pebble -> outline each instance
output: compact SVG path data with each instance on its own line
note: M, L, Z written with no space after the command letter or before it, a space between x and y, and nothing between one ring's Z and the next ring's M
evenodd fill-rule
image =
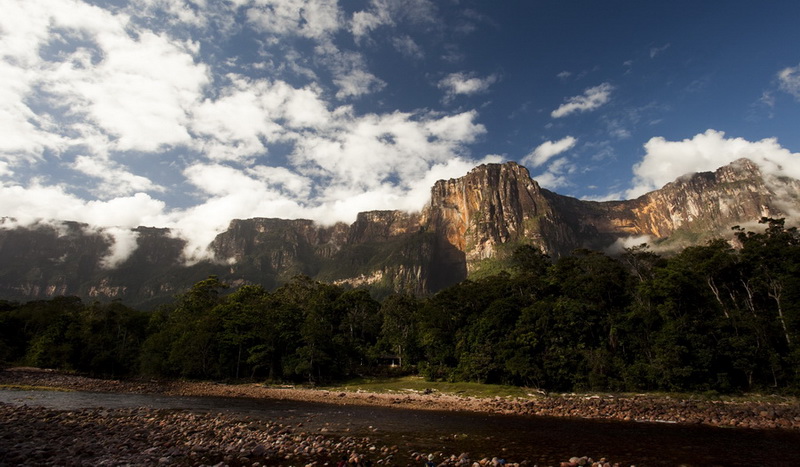
M374 465L422 465L432 454L440 466L497 466L516 467L528 465L527 461L506 462L499 457L474 460L465 452L458 454L411 452L401 455L397 447L377 444L368 438L325 436L301 432L275 423L236 417L144 408L128 409L86 409L71 411L60 411L41 407L17 406L0 402L0 465L180 465L257 466L290 464L307 466L334 465L343 457L348 458L352 466L363 465L368 460ZM587 457L571 458L569 464L584 465ZM76 436L76 427L80 428L80 436Z
M289 459L293 465L335 465L341 457L365 456L375 465L423 465L429 453L411 452L403 453L395 446L383 446L370 439L332 435L326 427L315 433L302 433L303 423L289 426L258 420L247 420L144 408L59 411L0 404L0 465L121 465L154 465L158 464L256 466L280 465ZM800 407L797 403L727 402L688 399L684 400L645 395L628 397L560 395L527 399L496 398L487 400L474 398L414 395L397 396L283 389L280 393L301 400L337 400L348 403L392 404L401 403L422 409L431 397L437 397L435 407L503 413L647 421L670 421L691 424L702 423L737 427L800 429ZM270 389L254 385L215 385L210 383L119 381L99 380L74 375L38 370L8 369L0 372L0 384L61 387L87 391L156 393L179 395L208 395L270 397ZM491 458L473 460L465 453L447 455L437 452L438 465L481 466L494 465ZM610 467L617 465L605 459L595 462L589 457L574 456L559 465ZM505 466L528 465L523 459L519 463L507 462Z

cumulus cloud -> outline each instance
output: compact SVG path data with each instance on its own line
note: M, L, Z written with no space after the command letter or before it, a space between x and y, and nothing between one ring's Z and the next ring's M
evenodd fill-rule
M359 11L354 13L351 20L351 31L354 37L357 42L379 27L385 25L390 25L394 24L389 6L385 3L379 2L372 2L372 7L371 11Z
M359 113L350 101L381 90L386 84L371 72L362 54L336 47L335 36L356 23L348 23L334 0L240 0L228 2L161 0L131 0L129 4L107 9L78 0L0 0L0 71L5 79L0 94L0 216L15 218L14 225L32 225L50 220L80 221L115 242L102 266L118 266L137 243L131 229L141 225L168 228L188 242L185 256L192 261L208 257L207 244L235 218L259 217L310 218L322 223L351 222L360 210L399 208L421 210L436 179L461 176L477 163L500 161L496 155L474 160L467 148L487 132L473 109L447 114L426 109L384 113ZM274 63L248 68L215 56L221 47L212 41L245 29L259 34L260 56ZM392 21L429 22L434 5L426 0L372 1L366 11L376 14L385 8ZM262 71L288 68L300 54L291 44L306 43L313 54L303 65L311 67L299 83ZM465 77L451 88L453 93L479 93L498 78ZM393 45L410 56L422 54L411 36L401 36ZM360 26L364 36L370 31L366 15ZM218 32L219 27L238 20L237 27ZM150 177L160 169L157 181Z
M350 97L356 97L379 91L385 87L386 83L367 70L360 55L350 53L346 53L337 57L336 63L333 68L336 75L333 82L338 86L339 90L336 94L336 98L343 99Z
M106 197L121 195L128 195L134 193L148 191L155 191L164 192L165 188L154 183L148 178L131 173L127 169L112 161L100 158L85 156L78 156L73 165L74 169L87 175L100 179L101 183L95 191L99 196Z
M800 101L800 65L794 67L787 67L780 71L777 75L779 81L779 85L781 90L790 94Z
M610 83L604 83L597 86L586 89L583 95L574 96L566 100L566 102L550 113L553 118L561 118L576 113L581 113L591 111L596 109L610 101L610 95L614 88Z
M350 31L357 43L368 37L374 31L384 26L391 27L403 22L408 22L414 24L422 24L434 21L436 8L433 2L429 0L370 0L366 9L353 13L350 23Z
M559 158L552 161L544 172L533 177L542 187L550 189L555 189L571 185L568 176L574 173L577 169L576 165L567 158Z
M322 129L329 123L331 116L318 88L311 86L297 89L282 81L255 80L239 75L230 75L231 85L221 90L221 94L215 99L206 99L194 107L191 128L199 137L194 142L195 147L213 160L240 160L266 153L270 143L283 142L291 138L294 131L302 129Z
M36 181L26 186L6 182L0 188L0 212L5 216L14 218L19 225L30 225L49 220L70 220L101 227L118 227L133 228L140 225L166 226L168 222L164 215L165 203L140 192L132 196L118 197L106 201L96 200L86 200L67 191L66 187L59 185L44 185Z
M740 138L727 138L723 132L710 129L703 133L681 141L668 141L662 137L651 138L644 146L646 153L642 160L633 167L634 175L633 186L627 193L628 197L633 198L659 188L683 175L704 171L712 171L741 158L747 158L758 164L765 174L800 178L800 155L782 147L774 137L753 142Z
M448 99L451 99L457 95L469 95L486 92L492 84L498 81L499 77L495 73L484 78L479 78L473 73L458 72L460 73L451 73L438 82L438 87L444 90Z
M546 141L537 147L522 159L521 164L536 168L542 165L553 157L566 151L574 147L577 141L577 139L571 136L569 136L557 141Z
M339 120L337 127L326 133L307 134L297 141L292 157L293 164L299 168L306 168L306 174L325 178L329 181L326 187L319 187L318 196L327 202L349 197L357 192L374 192L395 185L402 190L408 189L410 181L416 180L432 166L462 156L464 145L475 141L477 137L486 131L483 125L476 123L477 112L471 111L449 116L439 116L428 113L409 113L397 112L381 115L350 116Z
M71 139L104 135L113 149L153 151L166 146L185 143L190 139L186 126L186 111L201 94L208 81L207 67L195 62L191 46L148 31L129 32L130 24L126 18L78 1L57 1L39 0L2 6L4 13L0 28L4 33L0 46L3 73L10 78L10 83L0 95L0 121L6 134L17 136L4 140L2 149L7 159L15 159L8 154L26 154L28 160L40 158L45 150L61 152L68 146L66 132L72 132ZM20 21L19 18L36 18L36 21ZM43 50L53 50L51 58ZM92 135L84 134L88 127Z
M324 39L342 28L343 20L341 11L336 0L255 0L248 3L246 11L247 19L261 32L279 36L293 35L316 40Z

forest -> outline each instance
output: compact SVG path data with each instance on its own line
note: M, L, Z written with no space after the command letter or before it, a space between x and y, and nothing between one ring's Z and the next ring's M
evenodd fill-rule
M762 219L765 229L754 232L734 226L735 241L716 240L662 257L643 244L613 256L583 249L554 261L527 244L515 249L508 270L486 278L465 281L425 298L397 293L377 301L364 289L348 289L299 276L273 291L251 284L232 289L212 275L154 311L137 311L118 302L87 304L75 296L20 303L0 300L0 365L26 365L75 371L96 376L250 380L318 384L364 375L420 374L431 380L469 381L518 385L549 391L715 391L721 393L753 391L800 393L800 234L781 219Z

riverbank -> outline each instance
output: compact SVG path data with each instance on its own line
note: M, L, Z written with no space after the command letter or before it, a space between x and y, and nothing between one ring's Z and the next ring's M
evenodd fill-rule
M145 408L61 410L0 403L0 465L51 465L55 466L154 465L250 466L332 466L344 461L348 467L365 467L375 465L398 466L420 466L424 465L480 467L497 466L517 467L535 465L527 461L508 462L497 457L470 458L469 453L451 454L443 451L421 452L388 445L367 436L345 436L303 431L302 424L292 425L252 417ZM556 464L562 467L620 467L620 464L583 457L574 457Z
M85 391L196 396L238 397L320 402L338 404L390 406L427 410L469 411L475 412L651 422L661 422L762 429L774 428L800 430L800 403L795 399L784 398L769 402L744 400L727 401L696 398L677 398L661 395L546 395L533 394L527 397L501 398L483 398L425 391L405 391L401 393L380 393L267 386L260 384L223 384L207 382L119 380L94 379L60 372L27 368L11 368L0 372L0 387L44 388Z

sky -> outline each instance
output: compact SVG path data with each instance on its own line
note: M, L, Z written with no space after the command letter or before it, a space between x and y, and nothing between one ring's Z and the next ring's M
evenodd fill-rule
M421 210L436 180L461 177L478 164L511 161L525 165L541 186L564 195L595 200L635 198L690 172L713 170L743 156L753 159L768 173L800 177L800 3L795 0L751 1L663 0L0 0L0 207L1 229L64 220L80 222L116 241L105 266L119 265L136 241L136 226L167 227L187 241L186 260L207 256L206 245L234 219L259 217L308 218L323 224L354 221L358 212L379 209Z

